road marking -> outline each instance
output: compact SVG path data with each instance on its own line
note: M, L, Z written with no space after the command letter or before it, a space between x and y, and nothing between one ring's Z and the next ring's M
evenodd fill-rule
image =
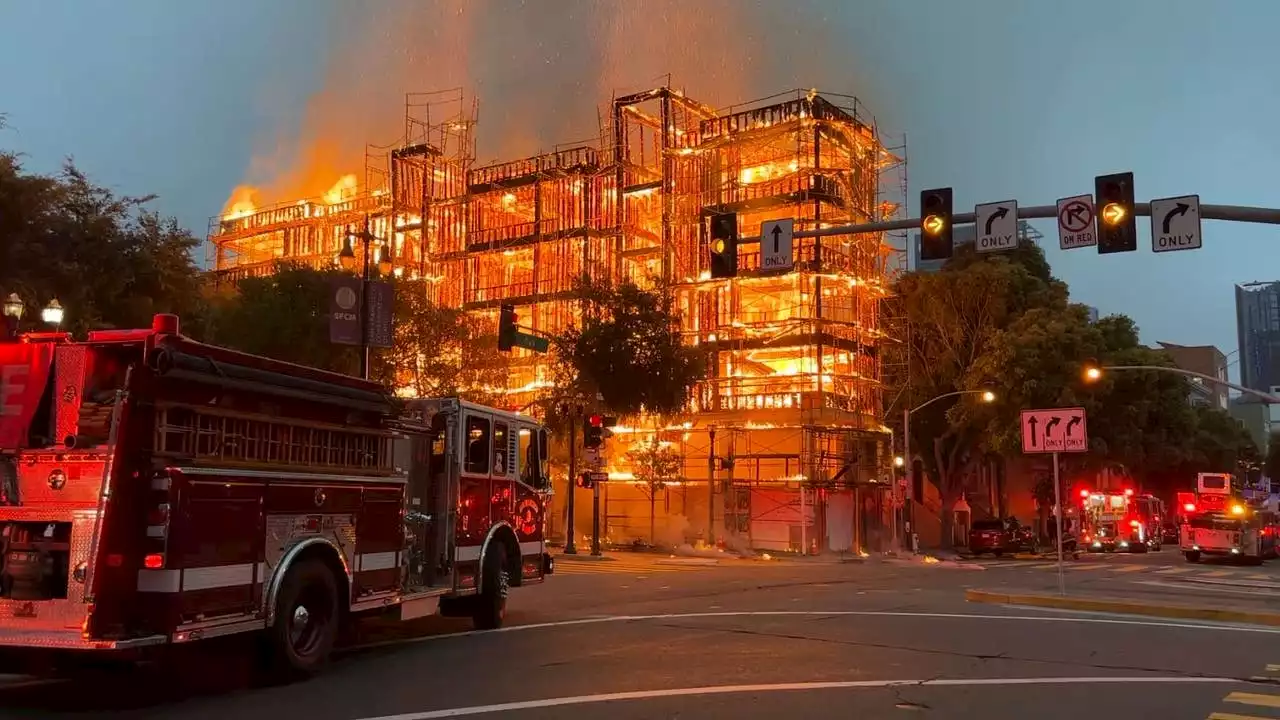
M1257 634L1280 634L1280 628L1205 622L1172 622L1152 620L1132 620L1089 616L1088 611L1061 611L1082 613L1079 617L1036 615L1005 615L970 613L937 613L882 611L845 611L779 610L775 611L734 611L607 616L509 626L491 630L473 630L435 635L372 642L348 647L343 651L357 651L481 635L508 633L607 623L746 617L888 617L957 620L983 620L1048 622L1094 624L1235 632Z
M1188 573L1196 570L1192 567L1167 567L1166 569L1156 570L1153 574L1166 575L1172 575Z
M1204 573L1200 576L1208 578L1221 578L1228 577L1234 574L1232 571L1226 570L1217 570Z
M1280 671L1280 664L1269 664L1265 667L1267 672L1275 672Z
M1280 696L1257 693L1241 692L1232 692L1223 700L1226 702L1274 708L1280 708Z
M1124 573L1135 572L1147 570L1150 566L1138 564L1124 564L1108 568L1109 572Z
M1108 569L1108 566L1101 563L1090 562L1088 563L1073 565L1067 565L1068 568L1074 571L1088 571Z
M1238 683L1237 679L1173 676L1102 677L997 678L839 681L710 686L593 694L454 708L365 718L360 720L425 720L610 702L696 696L847 689L873 689L908 686L915 687L953 687L1114 684L1197 684Z
M1280 580L1280 577L1267 573L1251 573L1241 576L1245 579L1254 580L1260 580L1264 581L1269 580Z
M1228 713L1214 712L1208 716L1207 720L1270 720L1272 719L1257 716Z

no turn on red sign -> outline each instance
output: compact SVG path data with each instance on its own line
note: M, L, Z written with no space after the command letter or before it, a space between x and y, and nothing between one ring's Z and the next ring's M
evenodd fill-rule
M1087 194L1057 200L1057 222L1061 249L1065 250L1095 246L1097 242L1093 199L1092 195Z

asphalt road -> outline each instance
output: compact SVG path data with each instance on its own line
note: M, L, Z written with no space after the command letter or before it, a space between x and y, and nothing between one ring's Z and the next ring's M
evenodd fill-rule
M423 636L410 640L373 627L363 639L384 644L343 654L323 678L284 687L251 687L233 655L186 673L184 682L161 681L155 671L137 671L102 680L0 689L0 717L47 717L108 711L125 718L180 717L187 719L427 720L434 717L532 718L659 718L894 717L908 712L943 717L1024 718L1029 716L1078 719L1105 707L1109 716L1207 718L1215 713L1266 716L1280 706L1280 630L1100 616L964 604L961 589L990 583L1002 573L1031 579L1045 573L1034 568L907 564L746 563L715 566L658 564L650 558L567 566L546 585L514 592L509 627L501 632L470 633L458 622L431 620L413 629Z

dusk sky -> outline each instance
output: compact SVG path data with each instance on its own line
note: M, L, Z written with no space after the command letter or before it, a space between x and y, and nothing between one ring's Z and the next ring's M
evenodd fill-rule
M800 86L858 95L886 134L908 137L911 210L922 188L952 186L960 213L979 202L1016 198L1025 207L1091 191L1094 175L1132 169L1139 200L1198 192L1204 203L1277 206L1280 61L1273 47L1280 6L1275 0L1075 0L933 0L765 2L722 0L595 3L570 0L441 0L437 2L306 0L0 0L0 107L12 127L0 133L0 148L22 151L31 171L53 171L69 155L96 180L126 194L159 193L156 207L203 235L236 184L281 186L309 144L303 136L339 132L336 163L358 160L364 143L396 141L404 92L466 85L481 100L480 160L542 149L597 133L595 106L617 92L662 83L670 71L674 84L717 107ZM1280 229L1206 221L1202 251L1153 255L1144 218L1138 252L1100 257L1091 249L1060 253L1053 223L1039 223L1055 273L1069 283L1075 300L1134 317L1145 339L1236 349L1232 284L1280 278ZM697 17L676 18L674 8L696 9Z

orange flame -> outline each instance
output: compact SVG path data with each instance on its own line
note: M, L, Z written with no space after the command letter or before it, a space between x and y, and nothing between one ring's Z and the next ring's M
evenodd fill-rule
M352 198L358 193L358 182L355 174L345 174L327 191L323 194L323 201L329 205L337 204Z
M241 185L234 188L223 209L222 216L223 220L232 220L251 215L256 211L256 198L259 192L254 186Z

